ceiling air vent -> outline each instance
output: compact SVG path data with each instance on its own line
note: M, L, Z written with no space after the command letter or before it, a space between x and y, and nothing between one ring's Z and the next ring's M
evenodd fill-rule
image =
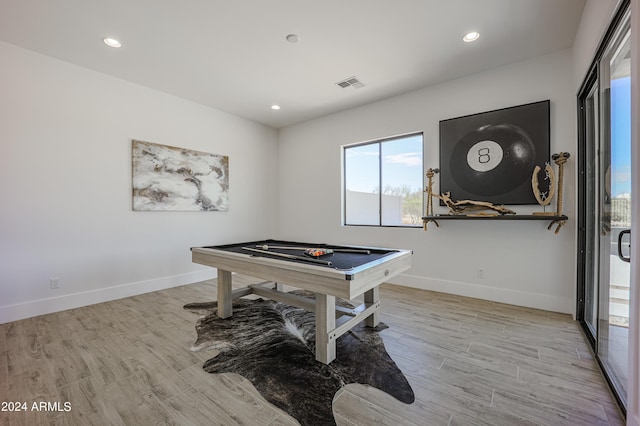
M344 80L338 82L335 84L344 89L349 87L360 88L364 86L364 84L355 77L351 77Z

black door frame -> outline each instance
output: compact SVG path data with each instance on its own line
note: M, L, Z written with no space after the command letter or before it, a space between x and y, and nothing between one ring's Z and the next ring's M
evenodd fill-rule
M626 418L626 401L622 400L606 371L605 367L597 354L597 337L593 337L585 321L585 301L586 269L587 263L586 254L587 222L586 187L587 183L586 166L587 155L586 138L586 110L585 106L587 97L599 78L599 65L609 44L613 39L626 14L630 8L630 0L622 0L608 28L600 42L598 48L582 84L577 94L577 129L578 143L577 147L578 185L577 199L578 203L577 218L578 222L577 241L577 283L576 316L591 347L596 355L595 357L604 376L623 413Z

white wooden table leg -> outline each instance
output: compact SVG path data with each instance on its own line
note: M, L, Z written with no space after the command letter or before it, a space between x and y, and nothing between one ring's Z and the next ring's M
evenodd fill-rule
M325 364L328 364L336 358L336 342L334 338L329 338L329 333L335 329L336 320L335 305L335 296L315 293L316 303L316 360Z
M232 316L232 273L229 271L218 269L217 284L218 318L227 318Z
M379 287L377 286L372 289L365 292L364 295L364 301L366 305L375 303L379 301ZM365 319L365 325L369 327L376 327L379 323L379 314L377 309L370 316Z

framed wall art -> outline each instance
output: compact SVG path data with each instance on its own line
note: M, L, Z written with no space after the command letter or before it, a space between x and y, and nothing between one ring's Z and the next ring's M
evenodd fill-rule
M133 211L228 211L229 169L229 161L228 156L213 154L137 140L132 140L132 167Z
M542 166L549 161L550 149L550 100L527 104L440 121L440 193L450 192L453 200L467 199L490 202L496 204L537 204L531 185L532 172L537 164Z

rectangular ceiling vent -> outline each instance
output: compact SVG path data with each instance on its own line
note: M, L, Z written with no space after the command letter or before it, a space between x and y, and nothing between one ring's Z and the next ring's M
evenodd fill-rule
M349 87L359 88L364 87L364 84L360 81L354 76L338 82L335 84L344 89L345 89Z

